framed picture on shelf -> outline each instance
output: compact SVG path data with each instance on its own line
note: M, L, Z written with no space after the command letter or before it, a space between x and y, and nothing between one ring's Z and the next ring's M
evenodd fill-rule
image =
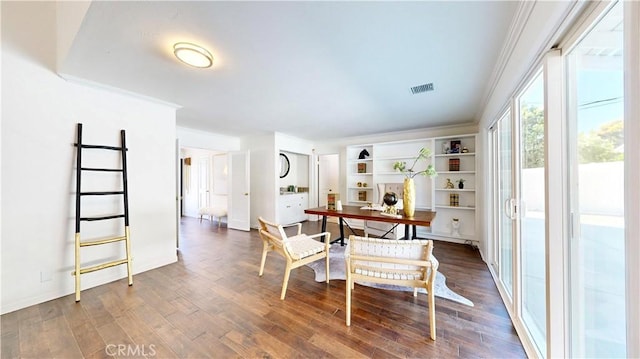
M459 140L451 140L450 143L450 153L460 153L461 149L461 141Z

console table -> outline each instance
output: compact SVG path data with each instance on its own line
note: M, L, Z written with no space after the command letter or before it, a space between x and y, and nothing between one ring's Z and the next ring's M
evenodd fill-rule
M380 211L363 209L359 206L354 206L344 205L342 210L329 210L323 207L313 208L304 210L306 214L317 215L322 216L322 232L326 231L327 217L338 217L340 226L340 237L334 241L340 240L342 245L344 245L344 218L348 218L391 223L398 224L405 224L405 239L416 238L416 226L423 226L430 227L436 213L432 211L416 210L414 216L410 218L404 216L397 218L382 215ZM413 229L413 234L410 238L409 229L410 225Z

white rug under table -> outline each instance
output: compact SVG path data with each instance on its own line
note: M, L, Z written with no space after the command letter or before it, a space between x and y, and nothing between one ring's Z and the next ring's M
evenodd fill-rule
M344 255L345 247L337 243L330 246L330 280L346 280L346 269ZM439 270L436 274L436 278L434 286L435 296L450 300L473 307L473 302L449 289L446 285L446 278ZM325 260L323 259L307 264L315 271L315 282L322 282L326 281ZM389 290L404 291L408 291L413 292L414 289L409 287L370 283L361 282L357 281L358 284L373 287ZM417 292L426 293L425 288L419 288Z

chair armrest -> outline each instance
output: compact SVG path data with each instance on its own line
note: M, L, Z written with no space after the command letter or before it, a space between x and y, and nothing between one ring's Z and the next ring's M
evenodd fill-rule
M296 234L299 235L301 234L302 226L302 224L300 223L291 223L293 224L281 225L284 228L292 227L296 226L298 227L297 232Z
M322 236L327 236L327 238L330 238L330 232L323 232L321 233L320 233L312 235L306 235L310 238L314 238Z

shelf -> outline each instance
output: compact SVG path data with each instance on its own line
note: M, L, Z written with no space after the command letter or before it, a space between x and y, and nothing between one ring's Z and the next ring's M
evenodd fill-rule
M453 192L475 192L475 189L435 189L436 191Z
M475 207L461 206L455 206L439 205L434 206L437 208L449 209L466 210L475 210Z
M440 178L416 176L416 210L430 210L440 212L439 217L460 217L472 224L478 222L479 211L475 207L481 204L477 197L482 189L476 187L479 183L477 176L482 171L477 162L482 151L478 145L477 134L462 134L434 137L346 146L346 186L342 187L347 194L348 203L361 206L367 203L375 203L379 196L377 185L383 183L397 183L402 184L406 176L392 167L395 162L406 162L409 167L416 158L421 148L431 149L431 153L425 161L420 160L416 168L423 169L426 164L433 165L438 173ZM438 239L458 241L463 243L467 240L473 240L475 233L475 226L464 227L462 236L451 236L449 222L435 219L430 228L434 233L428 235ZM463 153L441 153L444 146L449 147L452 140L460 141L460 148L466 147L469 152ZM366 148L371 155L364 159L356 159L361 150ZM450 206L449 196L459 197L460 206ZM454 183L455 188L444 188L447 177ZM367 201L358 201L359 192L366 195ZM355 173L359 163L364 163L359 167L368 173ZM459 180L465 181L463 190L457 187ZM358 182L367 183L367 187L355 187ZM449 167L449 162L454 165L458 162L459 167ZM459 171L450 171L449 168L459 168ZM401 193L396 194L401 197Z
M474 174L477 172L475 171L441 171L437 170L438 174Z
M475 156L475 152L471 152L467 153L460 153L442 154L436 154L433 156L438 157L450 157L469 156Z
M377 175L399 175L397 176L404 175L401 172L395 171L384 171L380 172L376 172Z
M387 157L377 157L376 156L375 161L411 161L415 160L416 156L389 156Z

